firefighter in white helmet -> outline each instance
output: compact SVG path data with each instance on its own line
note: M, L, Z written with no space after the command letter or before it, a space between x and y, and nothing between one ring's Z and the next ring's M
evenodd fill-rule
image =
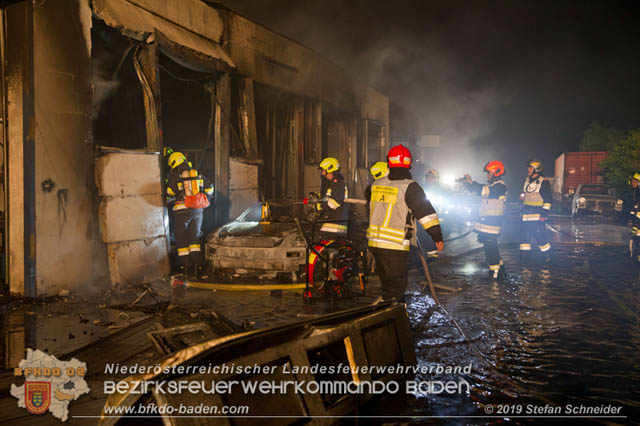
M546 264L551 261L551 245L547 237L546 228L546 222L551 208L552 194L550 183L543 175L543 166L541 162L537 160L532 160L528 162L528 175L524 182L522 198L523 198L523 206L521 214L520 254L521 260L521 264L526 264L529 260L532 248L532 242L535 240Z
M399 301L404 301L404 294L408 285L409 256L411 241L415 236L415 228L416 220L427 232L436 243L438 251L444 250L444 244L437 214L427 199L422 189L413 179L409 171L412 162L411 153L406 147L400 145L392 147L387 156L389 170L389 175L376 180L367 191L366 197L369 201L369 226L367 230L368 245L375 258L376 266L382 285L382 299L394 298Z

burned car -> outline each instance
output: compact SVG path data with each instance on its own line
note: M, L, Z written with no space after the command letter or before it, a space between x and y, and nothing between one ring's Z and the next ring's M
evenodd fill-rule
M236 219L211 233L206 240L205 247L207 261L212 272L211 276L217 278L239 280L277 281L283 283L302 283L306 281L307 245L305 237L316 246L317 238L312 237L319 230L319 224L315 223L316 212L310 206L298 201L283 200L256 203L249 207ZM349 247L356 246L359 252L366 245L366 232L367 222L352 212L349 219ZM297 218L300 228L296 222Z
M214 276L226 278L243 278L265 280L275 280L283 282L299 282L304 279L306 248L306 243L295 222L296 217L307 228L314 210L301 203L287 200L256 203L245 210L238 218L216 230L207 237L205 245L207 261Z
M622 210L623 201L616 197L615 190L609 186L604 184L580 184L572 198L571 205L571 216L575 218L586 213L598 213L607 216L611 216Z

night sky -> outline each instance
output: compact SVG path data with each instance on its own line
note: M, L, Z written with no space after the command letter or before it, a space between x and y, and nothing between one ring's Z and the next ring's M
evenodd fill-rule
M443 147L435 157L425 160L445 172L470 172L474 178L483 179L481 168L487 160L497 159L505 161L510 188L526 175L526 161L534 156L545 162L547 175L553 175L553 161L562 151L576 151L583 131L594 121L624 129L640 128L640 1L463 1L287 0L228 0L227 4L234 10L306 45L358 76L415 114L421 121L426 133L442 135ZM451 167L452 157L460 163Z

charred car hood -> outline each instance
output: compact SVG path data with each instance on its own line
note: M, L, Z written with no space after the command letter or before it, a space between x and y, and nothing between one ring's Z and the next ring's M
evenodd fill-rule
M223 226L217 231L209 241L214 243L231 246L256 247L275 247L281 244L284 239L288 236L298 232L296 225L289 223L274 223L262 224L258 222L233 222Z

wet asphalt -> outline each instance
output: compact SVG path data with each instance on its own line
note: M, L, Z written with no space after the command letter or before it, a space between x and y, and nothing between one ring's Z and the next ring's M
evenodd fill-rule
M594 216L574 221L557 215L551 219L549 233L553 246L553 261L549 266L539 257L523 265L519 258L517 219L508 220L501 238L501 252L507 268L508 281L499 283L488 277L482 249L474 247L473 234L431 265L434 282L463 289L457 293L438 291L441 307L436 306L429 294L418 285L411 286L408 305L419 365L431 367L431 373L418 375L416 380L422 382L467 382L468 389L449 393L427 388L402 398L388 397L370 410L374 414L412 416L403 420L416 423L455 424L495 424L505 422L516 424L546 423L599 424L640 424L640 269L627 258L628 228L622 224ZM616 407L618 418L577 417L584 410L601 406ZM438 372L437 367L470 366L470 372L456 373ZM415 270L411 279L419 284L425 279ZM488 412L496 416L501 411L500 418L487 417Z

